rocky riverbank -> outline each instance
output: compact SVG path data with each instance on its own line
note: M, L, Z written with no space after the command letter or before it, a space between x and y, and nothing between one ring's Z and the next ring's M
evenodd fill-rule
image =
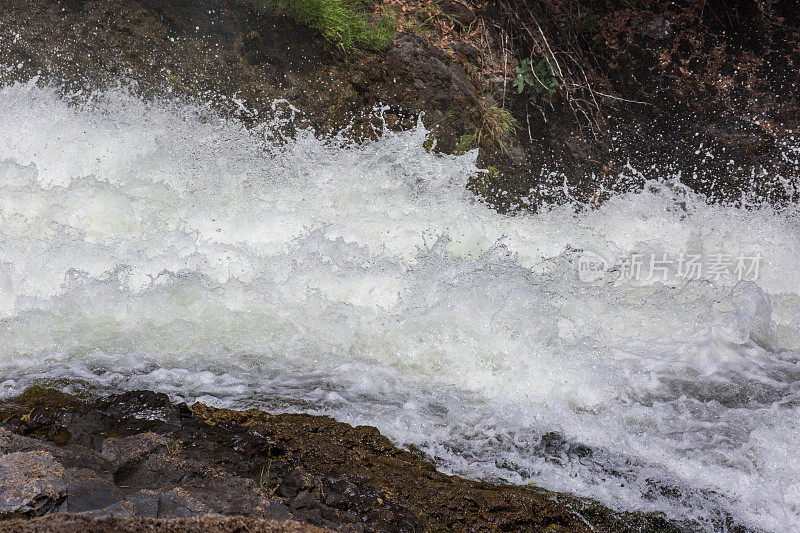
M614 512L591 502L530 487L495 485L442 474L429 462L415 454L395 447L373 427L355 427L324 417L299 414L274 415L257 410L239 411L216 409L200 403L173 405L165 394L137 391L87 401L48 389L35 388L0 405L0 525L4 531L101 530L123 529L171 531L201 524L204 531L230 531L245 527L252 531L318 531L313 528L277 526L271 521L289 521L345 531L655 531L681 531L681 526L660 518ZM222 518L233 515L243 518L232 520ZM174 521L193 517L193 521Z
M394 16L400 30L387 50L341 50L307 27L272 11L255 13L247 0L5 0L0 11L0 84L33 80L58 86L64 96L78 102L111 85L122 83L144 98L176 97L206 104L249 125L275 121L282 134L291 135L298 128L312 128L320 137L342 132L355 141L414 126L420 114L430 132L426 149L449 154L475 149L486 174L473 177L469 187L501 209L534 208L543 200L574 198L594 206L616 190L642 186L645 179L679 172L684 182L714 200L740 200L745 193L778 204L797 200L799 155L797 151L799 54L798 17L784 2L728 1L706 8L695 2L646 2L637 7L590 1L544 2L372 1L367 8ZM165 396L143 391L86 401L47 390L33 390L0 406L0 514L9 530L131 529L274 530L276 519L344 530L405 531L431 530L670 531L693 528L654 517L617 513L590 502L529 487L502 486L446 476L419 455L396 448L372 427L353 427L322 417L218 410L204 405L172 405ZM540 445L555 456L571 445L556 435ZM515 88L520 73L540 76L541 87L525 79Z

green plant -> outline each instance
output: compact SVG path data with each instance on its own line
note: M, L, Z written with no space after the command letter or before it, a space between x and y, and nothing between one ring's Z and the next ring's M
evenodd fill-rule
M497 146L503 153L507 153L506 142L510 139L512 135L519 127L517 122L510 111L495 104L481 106L481 127L478 129L475 140L477 145L481 144L482 139L486 139L493 145Z
M166 446L167 456L173 458L177 458L181 453L182 447L181 442L174 438L172 438L166 442Z
M470 187L474 193L480 196L488 197L494 185L495 180L499 177L500 171L495 167L490 165L487 169L482 169L475 175Z
M365 12L355 0L254 0L254 7L256 11L271 9L280 14L293 18L298 22L316 30L329 41L344 51L350 51L356 48L361 48L377 50L386 48L391 44L396 31L394 22L388 17L380 16L374 20Z
M401 4L386 4L383 11L389 14L395 21L399 31L412 33L421 36L429 35L435 32L437 28L441 30L445 28L461 25L455 17L445 12L442 6L442 0L424 0L415 5L414 9L404 11Z
M517 76L513 83L519 94L528 91L534 101L545 94L551 95L555 92L559 85L558 79L554 73L550 64L545 57L541 57L535 64L531 58L522 61L520 66L515 69Z
M478 133L462 134L457 140L455 148L453 153L456 155L462 155L475 148L477 144Z
M271 486L270 479L270 472L272 463L271 459L266 466L262 466L260 473L258 486L260 491L266 496L268 497L273 495L278 488Z

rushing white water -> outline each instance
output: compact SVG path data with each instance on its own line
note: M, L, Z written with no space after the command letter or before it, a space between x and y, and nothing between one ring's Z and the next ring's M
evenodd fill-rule
M265 140L266 131L251 130L198 108L169 103L147 104L114 90L72 106L51 91L29 84L0 88L0 396L12 396L38 380L70 380L98 390L149 388L215 404L329 413L345 421L375 425L399 444L419 446L449 471L574 492L619 508L660 511L716 529L728 515L750 526L778 531L800 528L800 216L796 210L710 206L689 191L661 186L614 198L595 211L560 205L535 215L501 216L470 195L464 186L474 168L474 154L448 158L425 152L423 128L355 147L318 141L308 132L278 147ZM755 282L600 279L583 283L577 274L582 249L601 255L706 253L761 254Z

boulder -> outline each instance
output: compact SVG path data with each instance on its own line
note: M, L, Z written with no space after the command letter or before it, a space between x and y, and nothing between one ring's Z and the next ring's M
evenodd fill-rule
M66 498L65 468L48 452L40 451L6 453L0 459L0 517L21 515L28 516L40 516L60 506Z

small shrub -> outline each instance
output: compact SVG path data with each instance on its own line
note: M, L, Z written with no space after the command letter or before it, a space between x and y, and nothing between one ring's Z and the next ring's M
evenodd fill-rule
M558 88L559 82L546 58L542 57L535 64L532 59L526 59L522 61L521 66L516 68L516 78L513 83L519 94L527 91L535 101L545 94L552 95Z
M457 140L454 152L452 152L456 155L462 155L468 152L473 149L477 146L478 133L462 134Z
M507 144L519 127L518 123L510 111L494 103L493 99L489 98L481 101L477 111L479 116L470 133L466 133L458 137L453 151L454 155L462 155L473 149L480 147L497 150L505 154L509 153Z
M433 0L421 3L412 10L408 10L404 11L402 4L389 4L385 6L386 11L396 20L396 24L399 30L421 36L425 36L434 33L437 29L441 30L461 24L452 16L446 13L442 7L442 0Z
M298 22L318 31L329 41L344 51L350 51L356 48L362 48L376 50L384 49L390 45L396 32L394 22L387 17L382 16L374 20L365 12L361 10L355 0L254 0L254 9L258 11L271 9L275 12L292 18Z

